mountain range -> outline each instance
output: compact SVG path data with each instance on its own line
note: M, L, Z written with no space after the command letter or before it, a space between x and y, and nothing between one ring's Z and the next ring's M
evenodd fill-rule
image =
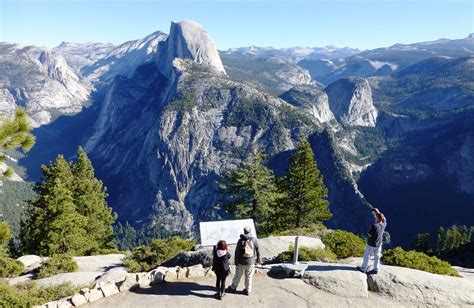
M195 231L199 221L227 216L214 208L219 200L217 182L223 173L238 166L259 150L268 154L268 166L281 176L300 136L306 136L310 142L327 187L333 219L328 222L328 227L348 229L364 235L372 219L370 207L378 207L387 214L393 242L408 245L416 232L433 232L440 225L471 224L474 216L474 124L472 119L474 96L474 35L458 40L442 40L363 51L347 48L292 48L282 49L251 47L218 51L208 33L197 23L190 21L172 22L169 34L158 31L142 39L126 42L117 46L99 43L82 44L64 43L53 49L0 42L0 114L10 115L17 106L24 106L32 119L38 144L18 163L27 169L27 180L39 180L39 165L53 160L58 153L72 156L78 145L83 145L109 192L109 203L119 215L119 220L128 221L137 226L160 226L173 231Z

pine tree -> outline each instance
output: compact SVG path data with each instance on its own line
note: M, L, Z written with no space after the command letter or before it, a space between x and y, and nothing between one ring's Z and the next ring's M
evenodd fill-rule
M12 149L21 148L25 152L29 151L35 143L35 137L30 133L31 129L29 124L26 112L23 108L17 108L14 119L6 119L4 120L0 119L0 162L2 162L5 158L3 150L8 149ZM12 168L8 168L2 175L8 177L12 175L14 171Z
M131 250L137 246L137 232L127 221L124 226L123 224L119 222L116 226L114 231L117 243L117 245L118 249L124 251Z
M280 222L280 228L298 228L320 223L332 217L329 211L329 204L327 198L328 191L323 182L323 178L318 169L315 161L313 152L308 141L304 138L300 140L295 153L290 160L288 169L280 182L281 191L284 193L284 197L281 201L277 217Z
M446 248L446 241L447 233L445 228L443 227L439 227L438 232L436 246L437 253L445 250Z
M102 249L114 248L114 241L113 224L116 218L116 214L107 206L106 199L107 195L106 190L101 181L95 178L93 166L83 149L79 147L77 153L77 160L72 167L72 173L74 177L72 188L73 199L78 213L86 218L87 222L85 229L92 245L90 253L98 251Z
M413 245L413 249L417 251L426 253L430 254L432 251L430 243L430 234L428 233L421 233L416 235L414 241Z
M88 242L85 229L86 221L84 217L77 213L72 194L71 187L73 179L70 163L67 162L62 155L59 155L54 164L42 165L43 181L35 185L35 190L38 194L36 199L33 203L33 212L30 221L22 227L28 227L27 232L23 232L23 244L26 249L33 253L37 253L41 255L50 255L58 253L69 253L78 255L82 255L90 244Z
M8 245L11 238L11 231L9 225L7 221L0 221L0 257L3 256L7 256L8 254Z
M275 178L271 170L263 165L263 155L258 153L247 163L242 165L238 170L230 171L224 176L223 181L220 186L221 192L225 197L225 203L221 206L229 213L234 214L236 218L243 219L251 218L255 221L257 230L261 233L267 233L271 231L272 225L270 218L273 214L275 203L279 196Z

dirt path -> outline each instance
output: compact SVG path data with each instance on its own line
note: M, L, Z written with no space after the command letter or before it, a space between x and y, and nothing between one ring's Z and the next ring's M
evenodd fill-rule
M300 279L290 279L272 278L264 274L256 274L254 278L254 289L250 297L242 294L227 294L222 301L215 299L214 279L206 277L189 279L173 283L166 283L147 288L121 293L84 306L89 308L106 307L118 308L123 307L159 307L182 308L204 307L208 308L217 307L273 307L348 307L360 307L377 306L386 308L393 307L404 307L398 303L369 293L369 298L352 299L340 297L321 291L305 283Z

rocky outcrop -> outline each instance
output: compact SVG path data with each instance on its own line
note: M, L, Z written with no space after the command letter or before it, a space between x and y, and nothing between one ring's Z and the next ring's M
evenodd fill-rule
M13 109L17 106L25 106L31 118L32 126L37 127L48 123L61 114L72 114L81 111L91 91L91 86L73 71L67 64L64 58L59 54L44 47L28 46L23 46L16 44L0 43L0 66L2 73L0 80L0 114L11 114Z
M335 119L333 114L329 108L328 97L326 93L316 88L312 87L294 87L280 96L284 100L293 105L302 108L312 115L315 119L321 123L325 123Z
M105 55L92 63L81 68L81 73L85 76L99 88L103 87L113 81L114 78L119 75L127 77L131 77L138 67L148 62L152 62L156 56L158 45L166 39L169 36L163 32L157 31L141 39L126 42L113 48Z
M192 21L185 20L178 22L172 22L169 35L165 42L160 47L160 48L157 60L157 64L161 72L166 76L172 72L173 68L173 60L176 58L189 59L196 63L207 65L212 67L219 72L225 73L224 67L222 63L216 48L212 40L202 26L197 23Z
M329 107L335 116L337 120L351 126L365 126L374 127L377 122L378 111L373 104L371 88L367 80L359 77L351 77L347 78L341 79L329 85L325 90L328 96L329 102Z
M358 271L352 266L330 263L310 262L308 268L304 274L303 279L306 283L310 284L323 291L337 295L347 297L360 297L364 298L368 297L367 279L366 275Z
M81 68L92 64L98 60L104 57L109 53L116 47L112 44L100 43L79 43L63 42L52 50L61 54L66 60L69 66L73 68L76 72L80 72Z
M470 306L474 305L474 283L466 278L460 278L434 274L416 270L398 267L387 266L383 266L377 275L368 275L368 282L369 290L390 298L405 302L420 303L428 305L441 306Z

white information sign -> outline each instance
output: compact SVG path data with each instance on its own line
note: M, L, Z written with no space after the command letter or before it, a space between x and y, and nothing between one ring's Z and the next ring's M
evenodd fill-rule
M257 236L255 227L253 219L245 219L241 220L214 221L206 222L200 222L201 246L207 246L216 245L219 240L225 240L229 244L236 244L240 236L244 232L244 228L247 226L251 227L252 231L252 235L256 238Z

